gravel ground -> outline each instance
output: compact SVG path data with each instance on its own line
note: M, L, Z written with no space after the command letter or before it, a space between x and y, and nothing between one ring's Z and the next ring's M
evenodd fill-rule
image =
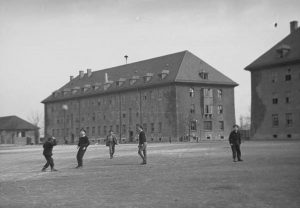
M158 207L187 208L201 207L206 208L213 207L274 208L300 208L300 141L251 141L242 144L243 162L233 163L231 157L231 151L227 142L182 143L162 144L148 144L148 165L139 165L141 161L137 154L137 144L123 144L116 146L116 157L111 160L108 154L108 149L102 145L91 145L88 149L84 158L84 169L73 169L77 165L75 157L77 150L75 146L54 146L53 156L58 172L44 172L40 171L45 162L41 146L12 147L8 146L0 146L0 207L26 208L55 207L102 207L135 207L154 208Z

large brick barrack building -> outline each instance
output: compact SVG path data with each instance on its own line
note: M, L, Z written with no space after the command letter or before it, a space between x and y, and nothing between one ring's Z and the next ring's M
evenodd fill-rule
M247 70L251 72L251 92L252 96L251 105L251 137L254 139L300 139L300 56L300 29L296 20L290 23L290 34L278 43L256 60L245 68Z
M52 135L58 138L60 142L73 143L78 139L79 129L84 128L91 140L100 141L104 139L110 129L114 131L118 138L127 142L135 142L137 138L136 131L136 125L142 124L149 142L156 141L208 140L221 140L227 138L232 126L235 122L234 93L234 87L238 85L227 77L188 51L176 53L98 71L87 69L86 73L80 70L77 77L70 77L70 81L43 101L45 113L45 135Z

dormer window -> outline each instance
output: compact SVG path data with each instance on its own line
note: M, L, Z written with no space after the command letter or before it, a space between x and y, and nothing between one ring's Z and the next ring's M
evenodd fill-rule
M208 72L202 71L203 72L199 72L199 75L201 79L203 79L207 80L208 78Z
M55 97L57 97L59 95L59 91L56 91L51 94Z
M93 91L94 90L100 89L99 88L101 85L101 83L95 83L92 87Z
M116 86L120 87L121 86L125 83L126 79L125 78L121 78L117 81L116 82Z
M86 92L90 87L91 89L91 85L89 84L87 84L83 86L81 90L82 92Z
M153 76L153 73L148 73L142 78L144 78L144 82L149 82Z
M67 95L70 91L71 90L67 88L63 90L63 95Z
M132 85L136 83L136 82L139 78L139 76L134 76L130 79L129 80L130 85Z
M80 89L79 87L75 87L71 89L71 93L73 94L77 93Z
M162 80L166 78L169 74L169 70L163 70L159 75Z
M107 90L110 86L111 88L111 86L113 83L113 81L109 81L105 83L104 86L104 90Z
M286 45L287 44L283 44L279 46L276 51L281 59L282 58L283 58L287 56L291 49L290 46Z

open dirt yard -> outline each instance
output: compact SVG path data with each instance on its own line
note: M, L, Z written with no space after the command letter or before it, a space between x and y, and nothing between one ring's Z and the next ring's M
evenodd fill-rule
M123 208L140 207L146 208L173 207L192 208L200 207L207 208L212 207L275 208L300 208L300 142L292 141L250 141L242 144L242 152L243 162L232 163L231 151L227 142L154 144L148 144L148 165L140 165L141 160L137 154L137 144L123 144L116 146L116 155L114 159L109 159L107 146L99 145L91 145L86 152L83 169L73 169L76 165L76 146L54 146L53 156L58 172L40 172L45 160L42 155L42 146L10 147L0 146L0 208L10 207L17 208L74 207L78 208L91 207L119 207Z

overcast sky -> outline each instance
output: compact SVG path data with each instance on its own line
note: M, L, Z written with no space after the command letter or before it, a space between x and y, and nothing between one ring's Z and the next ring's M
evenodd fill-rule
M85 70L90 67L93 71L124 64L124 54L129 55L129 62L134 62L184 50L188 50L208 63L232 79L240 85L235 90L236 118L249 113L251 96L250 87L250 73L243 69L272 46L289 34L289 22L293 20L300 20L300 0L294 0L178 0L33 0L0 0L0 116L16 115L26 119L34 112L43 112L43 106L40 102L68 81L70 75L77 76L79 70ZM275 22L278 26L274 27Z

